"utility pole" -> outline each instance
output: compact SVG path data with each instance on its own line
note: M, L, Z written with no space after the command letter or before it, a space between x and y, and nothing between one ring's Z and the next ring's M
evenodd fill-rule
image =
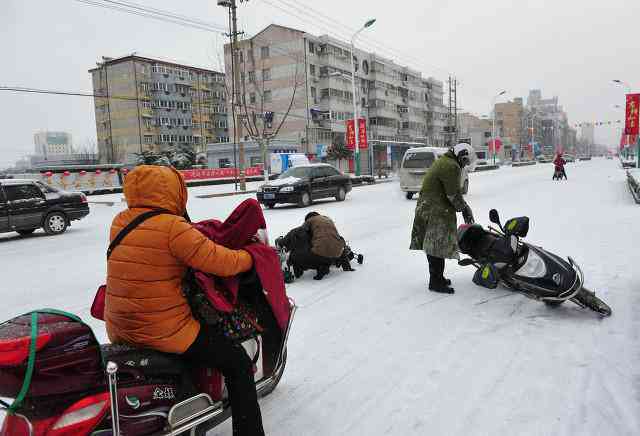
M447 137L446 144L444 145L451 147L455 145L457 131L457 81L456 77L449 76L448 81L449 97L448 112L448 116L445 136Z
M229 36L231 37L231 48L233 84L232 108L236 133L238 140L238 167L240 190L246 192L245 161L245 152L243 140L243 127L240 108L242 99L242 89L240 79L239 50L238 45L238 35L244 32L238 32L237 25L237 0L217 0L218 6L229 8L231 19L231 27ZM241 4L244 1L240 0Z

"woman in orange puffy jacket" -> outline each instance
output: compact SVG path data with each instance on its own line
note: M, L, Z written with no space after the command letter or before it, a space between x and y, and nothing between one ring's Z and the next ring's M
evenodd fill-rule
M182 355L195 365L216 367L225 377L231 403L234 435L264 435L253 377L252 363L243 348L229 340L216 330L201 325L193 316L181 288L182 281L188 267L223 277L231 276L250 270L253 264L251 256L244 250L230 250L211 241L192 226L186 219L187 189L182 175L173 168L143 165L136 168L127 175L124 184L124 194L129 208L114 217L110 233L111 240L138 215L154 209L165 209L168 213L155 216L143 222L124 238L108 259L107 289L105 307L105 320L109 339L115 343L124 343Z

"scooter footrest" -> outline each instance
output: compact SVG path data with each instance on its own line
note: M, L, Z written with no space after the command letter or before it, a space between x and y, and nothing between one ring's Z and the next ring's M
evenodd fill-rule
M168 419L168 426L173 429L182 425L204 414L221 407L221 403L214 403L210 396L206 394L199 394L173 406L169 412Z

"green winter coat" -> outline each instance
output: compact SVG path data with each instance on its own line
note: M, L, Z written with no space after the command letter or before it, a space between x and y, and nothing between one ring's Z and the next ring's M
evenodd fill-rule
M410 250L423 250L429 255L442 258L458 259L456 210L461 212L466 206L460 185L461 168L457 161L453 152L449 151L436 160L425 175L416 208L412 231Z

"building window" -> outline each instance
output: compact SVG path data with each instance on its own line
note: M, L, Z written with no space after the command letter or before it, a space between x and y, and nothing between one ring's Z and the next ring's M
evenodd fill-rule
M272 91L270 90L265 90L263 96L263 101L264 103L268 103L272 101Z
M315 87L311 87L311 96L314 101L317 99L317 89Z
M249 96L250 102L251 104L255 104L256 102L256 93L252 92L252 94L251 92Z
M315 46L314 42L310 41L309 42L309 53L314 54L315 54Z
M316 66L312 64L311 63L309 68L310 74L311 76L315 76L316 74Z
M248 72L248 79L250 83L255 83L256 80L255 75L255 71L252 71Z
M264 47L261 47L261 57L262 59L266 59L270 57L270 51L268 46Z
M262 72L262 77L264 81L268 81L271 80L271 69L263 69Z
M151 135L144 135L144 143L147 144L152 144L153 142L153 136Z
M242 50L238 50L238 52L239 62L242 63L244 62L244 52Z

